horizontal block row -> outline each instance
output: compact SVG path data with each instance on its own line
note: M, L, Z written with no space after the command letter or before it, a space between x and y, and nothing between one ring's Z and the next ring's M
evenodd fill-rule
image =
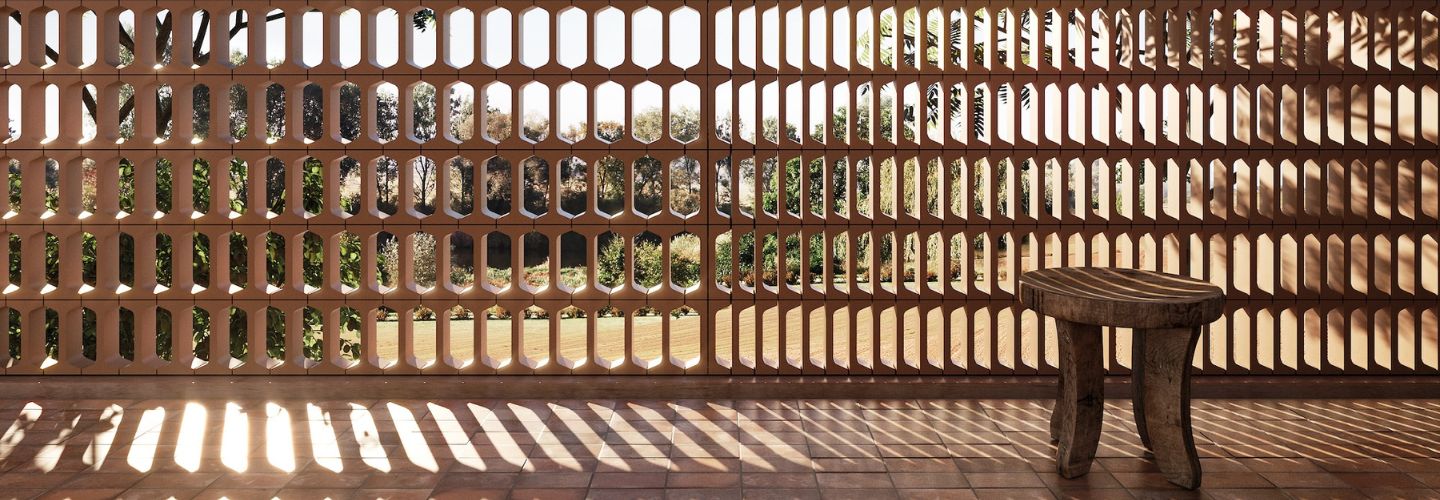
M712 227L700 233L648 228L553 232L519 229L488 232L365 232L339 227L321 233L298 228L280 230L125 233L98 236L85 232L63 238L44 231L24 236L2 233L9 243L0 252L9 263L9 272L0 277L0 301L101 300L110 296L150 295L162 300L197 298L289 301L393 298L538 300L568 297L670 299L737 297L888 299L1014 299L1018 277L1026 271L1067 265L1139 268L1192 276L1220 286L1233 300L1256 302L1279 299L1367 299L1374 302L1440 300L1440 242L1433 231L1373 232L1360 230L1161 233L1137 229L1106 233L900 228L884 230L849 228L823 231Z
M335 307L221 303L197 306L126 302L100 312L85 307L28 309L5 307L9 333L0 337L0 357L6 373L224 373L253 374L428 373L506 374L557 373L906 373L1003 374L1054 373L1057 361L1055 324L1011 305L963 305L907 302L862 304L828 301L800 303L703 302L668 306L641 304L558 305L552 308L518 303L509 308L489 302L438 303L400 309L363 303ZM1206 331L1193 362L1202 373L1434 373L1440 366L1440 319L1434 306L1358 306L1278 304L1271 307L1233 307ZM1111 372L1124 373L1130 365L1130 329L1105 328L1105 361Z
M721 157L703 153L692 156L630 152L583 158L562 152L517 158L500 156L394 157L313 156L309 153L159 158L90 158L73 154L8 161L8 196L2 201L7 225L43 224L65 235L67 226L99 232L106 226L144 231L156 224L250 226L413 225L435 228L540 223L568 226L587 223L714 226L786 222L845 226L1015 224L1207 223L1235 227L1281 224L1436 224L1440 216L1440 165L1434 155L1390 153L1340 155L1298 150L1292 158L1215 159L1204 156L1136 152L1087 158L1031 156L1004 157L937 155L918 152L893 156L851 156L849 150L818 154Z
M248 84L220 76L203 82L141 83L131 80L58 81L50 76L0 84L0 114L9 116L10 127L0 130L0 139L18 150L63 140L86 144L265 145L271 147L367 147L397 144L485 149L520 145L649 147L654 146L724 144L835 146L1011 146L1174 147L1211 145L1223 148L1375 145L1432 150L1440 143L1440 86L1357 74L1349 78L1269 82L1244 74L1221 81L1142 82L1122 77L1094 79L1081 74L1053 81L1035 78L894 81L783 76L746 80L602 81L582 83L562 78L551 82L505 78L498 81L379 81L364 87L353 82L321 83L302 77ZM46 103L42 106L18 106L23 102Z
M1407 1L1358 10L1316 5L1260 8L1245 4L1078 7L1020 3L994 6L936 2L921 6L903 2L816 2L810 5L782 5L710 3L698 10L690 3L675 1L593 6L580 3L550 7L502 2L490 8L431 8L419 2L351 2L322 6L241 2L221 7L189 5L99 9L75 2L17 2L3 12L9 20L0 26L8 46L0 63L14 69L89 68L290 70L321 68L392 70L522 70L526 71L623 70L686 70L694 67L760 71L888 69L926 71L1003 67L1040 70L1131 70L1170 71L1267 66L1279 68L1435 68L1440 65L1440 47L1434 34L1440 27L1433 4Z

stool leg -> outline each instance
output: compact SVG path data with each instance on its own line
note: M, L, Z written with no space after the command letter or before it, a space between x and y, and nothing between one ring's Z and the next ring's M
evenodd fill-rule
M1102 347L1101 330L1099 326L1057 321L1060 350L1060 394L1052 414L1052 433L1058 428L1057 467L1062 477L1075 478L1088 473L1098 445L1104 408Z
M1190 415L1190 384L1191 362L1200 333L1200 328L1137 330L1140 357L1136 364L1136 417L1143 436L1147 435L1157 463L1167 481L1191 490L1200 486L1201 470L1193 440Z
M1132 402L1133 416L1139 437L1147 453L1153 451L1151 445L1144 412L1145 407L1144 400L1145 391L1141 390L1144 385L1145 347L1145 339L1144 330L1132 330L1131 353L1132 372L1131 376Z
M1058 443L1061 435L1062 425L1063 420L1058 401L1064 398L1066 382L1067 378L1064 369L1060 369L1057 378L1057 392L1056 399L1057 403L1052 411L1050 422L1050 435L1051 443ZM1063 353L1060 359L1065 359Z

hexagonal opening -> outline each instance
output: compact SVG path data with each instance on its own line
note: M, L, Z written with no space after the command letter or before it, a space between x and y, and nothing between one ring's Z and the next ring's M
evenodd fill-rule
M485 235L485 275L482 282L484 287L491 292L500 292L508 289L512 282L512 253L511 238L503 232L495 231Z
M586 311L572 305L564 308L557 312L558 320L558 330L557 335L558 341L556 362L567 369L574 369L584 365L588 361L587 338L589 316Z
M609 293L620 289L626 284L626 268L627 264L625 238L617 233L606 231L596 238L598 251L596 259L596 285L603 292Z
M702 253L700 236L687 232L681 232L671 237L670 248L670 284L673 289L683 292L687 292L699 289Z
M662 239L657 235L649 231L644 231L635 237L633 242L634 254L633 265L634 285L647 292L653 292L659 289L664 279L665 272Z
M672 86L669 91L669 118L668 129L670 137L681 143L690 143L699 138L701 132L700 117L700 90L698 86L689 82L684 82Z
M664 16L659 10L652 7L646 6L634 11L631 16L632 31L631 48L631 57L634 64L645 69L653 68L661 63L662 59L663 41L659 27L663 25Z
M701 343L700 330L701 317L698 311L688 306L681 306L669 311L668 318L670 334L670 358L666 361L682 369L689 369L698 366L700 362Z
M595 48L595 64L608 69L612 69L624 62L625 56L623 49L626 28L624 12L619 9L608 6L596 12L594 16L596 29L594 38Z
M556 135L563 141L570 143L577 143L588 136L588 91L584 85L571 81L558 86L558 114L555 124Z
M626 128L624 114L626 95L625 88L614 82L607 81L595 87L596 112L594 130L595 137L605 143L614 143L624 137Z
M550 327L552 323L550 315L547 311L537 306L532 305L521 311L522 317L522 324L520 334L523 341L520 361L523 365L532 369L540 368L548 364L551 360L549 355L550 341Z
M625 359L624 347L626 319L627 315L625 311L612 306L606 306L597 311L595 320L596 342L596 364L607 369L613 369L624 363Z
M551 131L550 108L550 95L549 86L536 82L532 82L521 87L520 106L522 110L521 123L522 138L531 143L540 143L550 136Z
M464 82L456 82L446 86L443 93L446 97L444 106L448 119L443 131L444 137L452 142L459 143L473 139L475 130L475 88L469 84Z
M545 160L538 157L529 157L522 161L521 169L524 192L522 203L522 212L531 218L543 216L549 211L550 203L550 164Z
M585 288L588 282L588 241L582 234L571 231L563 233L560 237L560 276L558 285L561 290L572 293Z
M533 293L541 291L550 286L550 274L551 267L549 239L544 233L532 231L522 237L522 245L524 273L520 288Z
M670 63L682 69L687 69L699 63L700 59L700 51L701 15L697 10L690 7L686 6L672 10L669 14L668 39Z
M662 110L663 100L663 91L660 86L652 82L646 81L635 86L632 90L632 119L631 128L635 139L643 143L652 143L665 136L666 127Z
M619 159L608 155L601 158L598 162L596 176L596 205L598 213L607 217L614 217L623 211L625 202L625 192L624 165Z
M587 59L589 22L585 11L579 8L571 6L563 9L556 15L558 52L556 54L556 62L568 68L573 69L584 64Z
M486 161L484 175L485 213L492 217L501 217L511 212L512 188L511 176L512 172L512 164L503 157L492 157Z
M482 15L482 27L481 32L484 37L484 51L481 58L483 64L497 69L510 64L512 57L512 16L510 11L504 8L496 7L485 11Z
M634 183L632 193L635 213L646 218L652 217L660 212L664 205L663 163L651 156L645 155L636 160L633 166Z
M568 217L576 217L585 213L588 208L588 190L589 168L588 164L578 157L572 156L560 160L558 166L560 170L560 183L558 191L559 201L559 212Z
M533 7L520 12L518 23L520 32L519 62L523 65L532 68L538 68L547 64L551 53L550 42L550 14L548 10L538 7Z
M483 322L476 326L484 329L485 343L477 348L481 349L477 357L485 365L494 369L499 369L508 366L512 360L512 351L511 346L517 332L516 326L510 313L505 309L497 305L486 309L483 318Z
M444 281L448 289L457 293L463 292L474 286L476 280L475 271L475 238L468 233L463 231L456 231L446 236L444 244L448 245L450 250L450 264L449 275Z
M688 218L698 213L701 205L701 184L700 165L699 161L685 156L681 156L670 163L669 193L670 201L670 209L672 213L682 218Z
M483 87L483 105L481 109L482 136L487 140L494 143L498 143L507 139L511 136L513 130L512 115L512 90L510 86L501 82L494 82Z

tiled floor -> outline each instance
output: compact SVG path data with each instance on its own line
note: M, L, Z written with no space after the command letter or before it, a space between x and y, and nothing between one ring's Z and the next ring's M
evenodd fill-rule
M1081 480L1064 480L1055 475L1047 434L1050 403L1030 400L764 401L243 401L233 402L161 400L140 401L0 400L0 498L470 498L923 498L1440 498L1440 400L1195 401L1195 439L1204 457L1204 487L1195 493L1175 489L1162 479L1137 442L1127 401L1110 402L1096 466Z

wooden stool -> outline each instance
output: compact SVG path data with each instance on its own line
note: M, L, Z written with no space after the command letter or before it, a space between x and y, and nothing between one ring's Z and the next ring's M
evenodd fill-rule
M1191 431L1189 382L1192 356L1203 326L1222 316L1224 299L1222 290L1208 283L1183 277L1138 270L1110 268L1058 268L1027 272L1020 277L1019 299L1038 314L1051 316L1058 320L1060 391L1051 419L1051 438L1058 442L1057 466L1062 477L1075 478L1088 472L1098 444L1104 407L1101 326L1135 328L1132 344L1132 383L1135 422L1142 442L1152 452L1164 476L1172 483L1192 490L1200 485L1201 471Z

